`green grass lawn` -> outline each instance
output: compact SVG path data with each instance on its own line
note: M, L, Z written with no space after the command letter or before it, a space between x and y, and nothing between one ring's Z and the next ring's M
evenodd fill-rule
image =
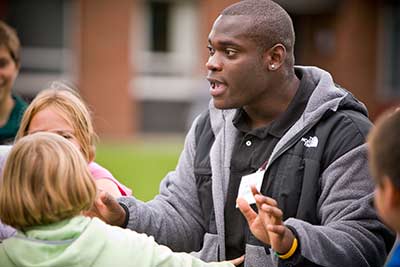
M120 143L102 142L97 145L96 154L96 162L106 168L123 184L132 189L134 196L141 200L147 201L153 198L159 192L159 184L162 178L170 171L175 169L180 153L183 147L183 139L177 140L149 140L141 142L128 142Z

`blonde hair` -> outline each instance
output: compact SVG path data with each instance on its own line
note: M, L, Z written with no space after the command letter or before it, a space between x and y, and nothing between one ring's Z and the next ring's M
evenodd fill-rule
M73 217L92 206L96 195L96 188L89 171L88 166L79 150L70 142L57 134L41 132L21 138L13 147L7 159L4 170L2 184L0 188L0 218L2 222L18 229L23 229L31 226L49 224Z
M63 117L70 125L74 129L75 135L80 144L82 152L88 163L94 159L95 151L95 142L97 138L92 122L90 113L86 105L77 92L65 86L61 88L51 88L43 90L35 97L26 110L22 118L19 130L16 135L16 140L17 140L28 134L30 124L34 116L39 112L48 107L53 107L59 111L59 115Z

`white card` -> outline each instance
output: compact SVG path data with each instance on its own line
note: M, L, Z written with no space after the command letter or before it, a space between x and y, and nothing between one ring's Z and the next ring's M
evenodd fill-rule
M251 204L255 203L255 200L251 191L251 185L255 185L258 191L260 191L264 176L266 170L262 170L242 177L241 182L239 186L238 195L237 197L241 197L245 199L249 204ZM236 207L238 207L237 204Z

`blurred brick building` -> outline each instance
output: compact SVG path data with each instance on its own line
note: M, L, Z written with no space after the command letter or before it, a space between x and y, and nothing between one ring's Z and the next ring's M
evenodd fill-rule
M231 0L43 0L38 1L24 0L0 0L0 18L5 20L17 29L23 45L22 56L22 68L16 84L16 90L27 97L32 97L52 80L66 80L76 85L94 112L97 131L104 137L128 137L138 133L155 132L159 133L184 132L189 122L198 111L206 107L208 86L204 79L205 69L204 64L207 59L207 36L214 20L224 7L237 1ZM366 104L373 119L385 109L400 102L400 1L377 0L275 0L287 9L293 19L296 32L296 63L303 65L315 65L332 72L336 82L351 91Z

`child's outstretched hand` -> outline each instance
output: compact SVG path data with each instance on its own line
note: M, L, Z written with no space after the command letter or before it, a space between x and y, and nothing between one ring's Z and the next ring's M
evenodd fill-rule
M245 199L241 198L236 199L240 210L246 219L249 225L249 227L254 236L266 244L269 244L277 252L281 254L287 253L290 249L295 238L291 230L284 225L282 221L283 212L278 208L277 203L274 199L261 195L253 185L251 189L254 197L256 201L256 205L258 209L258 213L255 212L250 206Z
M236 266L241 265L239 264L243 263L244 259L244 255L241 256L241 257L231 260L227 261L235 265Z

